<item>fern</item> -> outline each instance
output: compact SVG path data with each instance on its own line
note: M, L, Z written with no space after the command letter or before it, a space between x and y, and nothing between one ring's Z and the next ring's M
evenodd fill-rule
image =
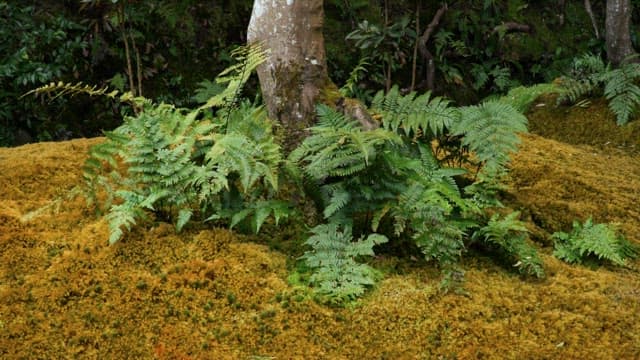
M472 239L498 248L514 261L513 266L517 268L523 274L535 276L539 278L544 278L544 270L542 262L535 249L530 245L526 241L528 230L523 222L518 220L519 212L513 212L501 218L500 214L493 214L488 223L473 233Z
M280 220L289 217L293 212L288 202L277 200L260 200L250 204L245 208L239 211L235 211L230 217L230 228L232 228L246 219L250 219L250 225L253 231L257 234L260 230L266 219L271 215L273 215L276 227Z
M358 82L364 77L367 72L367 67L372 64L369 63L369 58L365 57L359 60L359 62L355 68L351 71L349 77L343 86L339 90L340 94L344 97L351 97L355 96L358 92Z
M446 129L450 128L452 124L459 116L457 109L450 107L450 102L440 97L431 97L430 91L420 96L413 92L405 96L401 96L398 87L394 86L386 95L382 92L378 92L371 103L372 111L381 115L383 119L383 127L396 133L398 129L402 129L404 135L409 137L422 136L427 139L432 139L443 135Z
M225 90L213 96L196 110L202 110L212 108L232 109L240 97L242 87L248 80L253 71L266 59L266 53L260 44L253 44L248 46L240 47L232 51L231 55L238 63L227 68L220 73L216 79L216 83L221 84L226 84Z
M600 56L592 54L586 54L573 60L569 76L560 78L560 92L557 100L558 104L569 103L573 104L582 98L589 95L596 95L601 92L601 88L603 83L603 75L609 71L609 67L604 62Z
M127 169L122 174L117 166L112 168L111 179L115 180L113 187L121 189L115 192L115 197L120 199L120 204L112 206L108 218L111 231L110 243L119 240L122 233L119 229L123 226L129 229L141 215L142 210L150 210L169 218L177 218L176 229L181 229L192 214L191 208L198 203L198 190L192 184L215 179L202 172L194 161L194 151L205 145L199 139L204 137L214 128L209 122L197 122L193 116L188 116L169 105L162 104L157 106L150 105L135 117L125 117L123 125L107 136L107 144L92 152L93 155L118 155ZM85 178L91 181L96 179L95 174L96 157L91 157L84 168L90 171ZM198 180L203 176L207 176L207 180ZM110 160L114 165L112 156Z
M614 226L607 224L594 224L591 217L582 224L574 220L573 229L571 233L557 232L551 236L555 243L553 255L556 257L569 263L582 263L593 257L602 260L608 261L619 266L626 266L628 258L636 258L639 253L638 247L632 244L623 236L618 234Z
M111 90L107 87L99 87L95 85L87 85L80 82L75 84L65 83L60 81L58 82L52 82L32 90L24 94L22 97L35 94L36 95L48 94L53 99L64 96L74 96L80 94L85 94L91 96L105 96L113 99L117 98L119 91L115 90Z
M605 65L602 59L598 56L587 54L575 60L570 75L562 78L560 82L560 95L557 103L575 103L580 99L588 95L599 96L603 93L609 102L609 107L615 115L618 125L623 125L629 122L636 113L640 104L640 87L638 83L640 79L640 64L634 61L626 61L618 68L612 70L609 65Z
M397 203L392 206L390 213L393 217L395 233L399 235L408 231L416 243L421 249L427 260L435 260L442 264L449 264L457 260L464 247L463 240L467 228L475 224L470 218L464 218L468 214L472 214L478 211L472 202L464 199L453 177L461 175L466 171L459 169L441 168L430 149L423 145L419 147L420 157L413 165L413 172L409 174L406 190L399 194Z
M313 235L304 243L312 248L301 257L314 272L310 278L310 283L325 302L339 304L353 300L362 295L368 287L373 286L379 276L377 272L369 266L355 261L362 256L374 256L373 248L375 245L387 242L387 238L383 235L373 234L353 242L351 228L346 225L343 229L340 224L330 223L316 226L311 231Z
M326 106L318 106L318 124L310 129L311 135L289 155L288 166L301 183L311 183L312 195L329 224L316 228L308 244L316 250L323 241L322 259L344 259L345 247L327 244L350 242L352 226L364 232L393 229L392 235L399 239L412 239L426 259L435 261L445 269L451 268L459 259L469 240L478 239L490 243L513 258L521 271L543 277L542 265L535 250L525 242L526 233L513 215L503 219L484 220L483 208L498 205L497 193L507 169L510 153L516 150L519 140L517 133L526 130L526 118L504 100L490 101L477 106L451 108L446 100L425 95L410 94L403 97L395 87L387 94L378 93L373 103L374 110L382 119L383 128L364 132L359 125ZM457 182L468 174L466 170L442 166L442 161L435 156L434 139L451 147L451 152L471 151L480 169L473 184L461 189ZM335 274L344 272L322 268L321 262L309 263L311 256L309 252L305 260L313 270L314 285L326 294L342 294L335 284L348 281ZM530 102L535 90L517 95L521 105ZM363 281L359 274L348 274L356 281ZM355 287L352 294L361 293L363 287ZM299 164L303 171L296 171L292 164ZM323 261L334 266L339 266L328 260Z
M605 83L604 93L609 102L609 107L616 116L618 125L623 125L627 123L636 112L640 103L640 88L637 83L640 79L640 63L625 63L620 68L607 72L602 76Z
M288 214L288 209L282 204L268 199L267 187L274 191L278 189L278 175L281 158L280 148L276 143L264 109L253 107L245 103L238 105L240 89L252 71L265 57L257 45L237 49L234 54L239 62L226 70L216 79L218 83L227 85L225 89L211 98L201 107L191 111L182 110L166 104L154 104L145 98L132 98L130 94L122 95L119 100L132 102L140 108L138 115L125 117L123 125L111 132L106 133L107 141L91 149L84 168L90 200L95 200L98 189L104 188L110 196L106 204L109 209L110 244L120 240L124 233L151 212L165 219L174 221L176 230L180 230L193 218L207 212L208 220L228 218L233 226L252 213L254 229L259 230L268 216L273 215L277 221ZM79 85L59 84L37 90L41 92L82 93L115 97L118 93ZM220 108L216 117L209 119L201 119L203 110L212 106ZM236 196L241 199L231 203L225 200ZM236 215L231 209L242 213Z
M479 105L463 107L460 110L461 114L460 119L452 128L452 134L456 136L462 136L462 144L475 154L478 161L482 166L482 171L486 174L498 175L505 172L505 168L510 159L510 154L516 151L520 140L518 136L518 132L527 132L527 118L510 105L496 101L489 101Z
M292 162L305 164L305 173L316 181L331 177L349 176L365 169L377 157L377 147L387 142L394 143L400 143L400 138L394 134L383 129L377 129L369 131L363 131L360 124L356 121L348 119L342 114L324 105L319 105L317 109L318 117L318 124L310 129L311 135L304 140L300 146L291 153L289 158Z

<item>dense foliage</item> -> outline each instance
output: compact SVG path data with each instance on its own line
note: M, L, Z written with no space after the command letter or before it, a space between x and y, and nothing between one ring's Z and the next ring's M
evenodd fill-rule
M108 101L89 101L84 98L57 98L53 105L20 96L31 89L51 81L82 81L100 86L108 85L121 91L132 91L156 102L165 102L181 106L194 106L198 86L232 63L231 51L246 40L246 30L253 3L249 0L208 3L193 0L147 1L103 1L93 0L50 2L27 7L20 0L1 1L0 30L6 40L1 45L0 65L2 81L0 124L0 145L83 136L94 136L119 125L128 108ZM584 53L603 53L603 42L594 35L588 15L580 2L533 1L513 0L500 2L479 0L449 3L423 47L418 45L442 3L411 0L374 2L366 0L351 1L325 0L325 35L330 75L337 83L344 84L359 64L360 76L349 84L350 94L369 101L376 90L397 84L402 90L429 90L456 100L460 104L474 103L493 92L504 93L516 85L550 81L567 72L573 58ZM593 6L597 19L604 18L603 7ZM433 70L434 86L430 90L427 78ZM629 102L625 101L620 110L628 109ZM618 90L611 88L611 94L619 94Z
M498 195L510 156L519 141L516 133L526 131L526 118L505 101L489 101L480 105L454 108L445 100L428 93L418 96L414 92L403 96L395 86L388 94L378 93L373 100L372 111L383 120L380 128L367 131L357 122L326 106L318 106L318 124L310 129L311 133L288 159L302 168L302 177L327 223L314 228L314 248L305 254L304 259L314 268L332 258L341 259L345 237L350 237L351 228L357 229L359 234L372 236L382 234L393 242L412 241L428 261L434 261L446 269L451 269L472 241L505 254L522 273L543 278L544 270L535 249L526 242L527 229L517 219L517 212L502 218L488 215L490 210L501 206ZM346 298L344 288L328 294L327 285L314 277L311 282L322 289L326 297ZM369 277L361 277L360 286L370 285ZM352 296L360 294L362 287L351 287ZM330 268L334 277L344 273L337 268ZM349 229L343 233L337 231L342 227ZM457 168L446 164L465 165Z
M16 5L6 2L0 2L0 45L0 125L0 145L33 141L31 133L37 134L36 140L47 140L57 137L67 136L63 118L53 115L63 110L69 99L58 99L55 103L44 106L32 97L21 98L23 94L37 86L55 80L68 79L82 67L81 54L89 46L82 37L83 26L67 18L62 14L51 14L43 13L33 6Z

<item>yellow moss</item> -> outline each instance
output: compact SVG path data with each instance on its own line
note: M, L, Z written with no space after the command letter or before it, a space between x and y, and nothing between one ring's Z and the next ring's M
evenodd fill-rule
M438 294L439 272L425 265L402 266L402 275L390 274L354 308L336 309L318 305L285 283L287 256L223 229L188 229L177 235L170 223L135 229L114 246L107 246L108 229L106 221L94 218L80 199L63 204L57 213L48 213L28 223L19 222L21 216L79 183L86 148L100 139L33 145L0 151L0 358L33 358L244 359L261 356L282 359L308 359L557 358L640 359L640 275L632 271L569 266L548 255L550 249L542 249L548 279L529 283L485 259L464 258L461 266L465 271L467 296ZM627 236L637 242L640 217L637 204L640 176L637 155L603 152L596 148L572 146L532 135L524 135L520 153L514 155L510 206L524 210L542 234L565 226L575 217L591 215L599 221L618 221ZM393 269L392 261L379 260Z
M544 137L557 140L576 145L591 145L601 149L605 149L609 152L620 150L631 153L640 153L640 119L630 122L624 126L618 126L613 115L608 108L606 99L593 99L584 106L555 106L556 95L548 95L540 98L532 107L528 115L530 131Z

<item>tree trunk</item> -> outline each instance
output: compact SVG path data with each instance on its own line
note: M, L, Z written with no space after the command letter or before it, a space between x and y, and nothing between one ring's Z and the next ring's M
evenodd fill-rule
M285 147L290 149L304 137L304 130L313 123L315 116L315 106L322 91L331 84L328 76L322 27L323 23L323 0L255 0L248 31L248 43L259 42L268 53L267 59L257 70L261 86L263 98L271 118L279 120L286 133Z
M614 66L618 66L628 57L635 53L631 41L630 30L630 26L632 11L630 0L607 0L606 5L606 21L605 25L606 31L605 39L606 43L607 55L609 61Z

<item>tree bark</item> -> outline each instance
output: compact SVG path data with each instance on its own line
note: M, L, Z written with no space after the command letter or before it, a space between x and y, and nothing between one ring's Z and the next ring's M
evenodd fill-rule
M630 26L632 11L630 0L607 0L606 7L606 18L605 25L606 31L605 38L608 60L614 66L619 66L623 61L635 52L632 46L630 31Z
M359 121L365 129L376 128L377 124L368 113L365 106L357 100L343 98L335 85L328 76L323 34L322 29L324 17L322 0L255 0L247 37L249 43L259 42L268 53L266 61L257 68L263 97L270 117L280 122L284 132L283 146L286 153L293 150L307 134L306 129L314 123L316 118L316 103L323 103L333 107L347 116Z
M313 123L315 116L315 106L323 89L330 84L327 69L323 32L323 0L255 0L248 31L248 43L260 42L268 53L267 60L257 68L264 101L270 117L279 120L287 133L287 138L296 144L304 135L304 130ZM285 144L286 148L293 145Z

